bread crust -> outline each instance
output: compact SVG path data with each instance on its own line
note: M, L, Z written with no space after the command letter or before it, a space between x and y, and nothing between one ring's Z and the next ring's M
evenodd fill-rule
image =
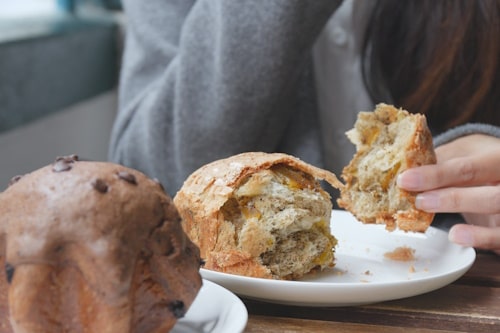
M167 332L190 306L201 286L199 249L187 238L182 229L180 218L171 198L165 193L161 185L138 171L114 163L78 161L75 157L63 157L52 164L19 178L0 195L0 260L8 267L6 281L11 283L1 285L3 294L8 293L10 320L14 332Z
M193 242L199 246L202 258L206 260L205 267L214 270L241 275L265 278L275 278L271 272L255 255L259 253L258 249L254 251L242 251L236 248L234 239L235 235L234 227L229 223L225 223L221 209L233 195L240 183L250 175L277 165L285 165L299 170L316 178L325 180L333 186L338 187L342 185L333 173L316 167L304 162L297 158L286 154L277 153L247 152L207 164L190 175L174 198L174 202L182 217L184 228ZM252 241L255 246L259 248L259 243L265 241L263 236L259 235L259 229L255 228L254 232L248 232L253 235Z
M405 110L396 108L391 105L383 104L378 104L373 112L361 112L353 129L346 134L356 146L357 150L350 163L345 167L341 176L345 182L345 186L341 188L341 196L337 201L339 206L349 211L359 220L365 223L372 223L385 224L388 230L393 230L397 228L404 231L425 232L432 222L434 214L420 210L415 207L415 201L417 193L400 189L396 184L397 177L401 172L414 167L436 163L436 157L433 146L432 136L427 124L425 116L421 114L411 114ZM358 187L362 177L368 177L365 173L370 173L374 183L386 183L387 185L377 187L375 191L379 198L384 198L387 205L376 207L374 214L368 214L356 202L357 192L365 190ZM403 120L412 126L409 133L398 133L389 137L392 141L402 140L402 146L396 146L394 142L380 143L381 133L391 126L395 126ZM361 163L366 160L375 147L380 148L382 145L385 150L385 155L381 157L380 161L371 161L371 170L364 170L360 168ZM398 160L392 162L399 166L387 173L378 175L374 171L379 163L385 162L391 154L396 155Z

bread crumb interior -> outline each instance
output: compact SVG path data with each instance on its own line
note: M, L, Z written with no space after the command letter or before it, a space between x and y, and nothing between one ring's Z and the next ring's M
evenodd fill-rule
M234 225L235 244L240 250L260 259L265 266L269 268L273 275L281 279L293 279L301 276L317 268L321 269L333 266L334 250L336 239L331 235L329 225L332 207L330 196L325 192L314 178L307 174L284 165L276 165L271 168L254 173L242 182L232 197L223 208L224 219Z
M407 209L400 204L407 204L399 199L399 189L395 184L397 177L405 157L405 151L404 147L408 145L415 126L410 118L394 119L379 119L373 122L373 118L365 121L361 118L354 129L348 133L349 138L356 144L357 154L350 165L346 167L348 173L353 177L351 181L350 200L354 207L354 210L367 220L376 216L378 212L383 211L394 212L399 209Z

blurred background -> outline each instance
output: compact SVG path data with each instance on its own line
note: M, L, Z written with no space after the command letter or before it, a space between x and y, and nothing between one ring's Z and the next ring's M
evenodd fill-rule
M109 137L117 106L116 92L123 39L124 18L119 0L0 0L0 191L4 191L11 177L29 172L54 161L57 156L73 154L78 154L81 159L106 160Z

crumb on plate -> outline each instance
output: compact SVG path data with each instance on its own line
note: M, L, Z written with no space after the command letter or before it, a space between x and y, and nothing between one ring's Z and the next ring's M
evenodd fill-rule
M384 257L391 260L402 261L411 261L415 259L415 250L409 247L405 246L400 246L402 247L397 247L397 248L390 252L385 252Z

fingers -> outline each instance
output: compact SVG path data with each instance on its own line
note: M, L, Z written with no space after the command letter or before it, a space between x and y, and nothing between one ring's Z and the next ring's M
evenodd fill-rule
M498 182L500 179L500 154L482 154L471 157L461 157L445 161L440 164L430 165L426 165L406 170L398 176L397 185L409 191L425 191L443 187L456 186L465 186L489 184Z
M479 249L490 250L500 254L500 227L491 228L464 224L457 224L452 227L449 232L449 240L463 246L471 246Z
M447 188L421 193L417 195L415 204L418 209L430 212L453 212L466 213L495 214L500 213L500 184L493 186L468 187L458 188Z

